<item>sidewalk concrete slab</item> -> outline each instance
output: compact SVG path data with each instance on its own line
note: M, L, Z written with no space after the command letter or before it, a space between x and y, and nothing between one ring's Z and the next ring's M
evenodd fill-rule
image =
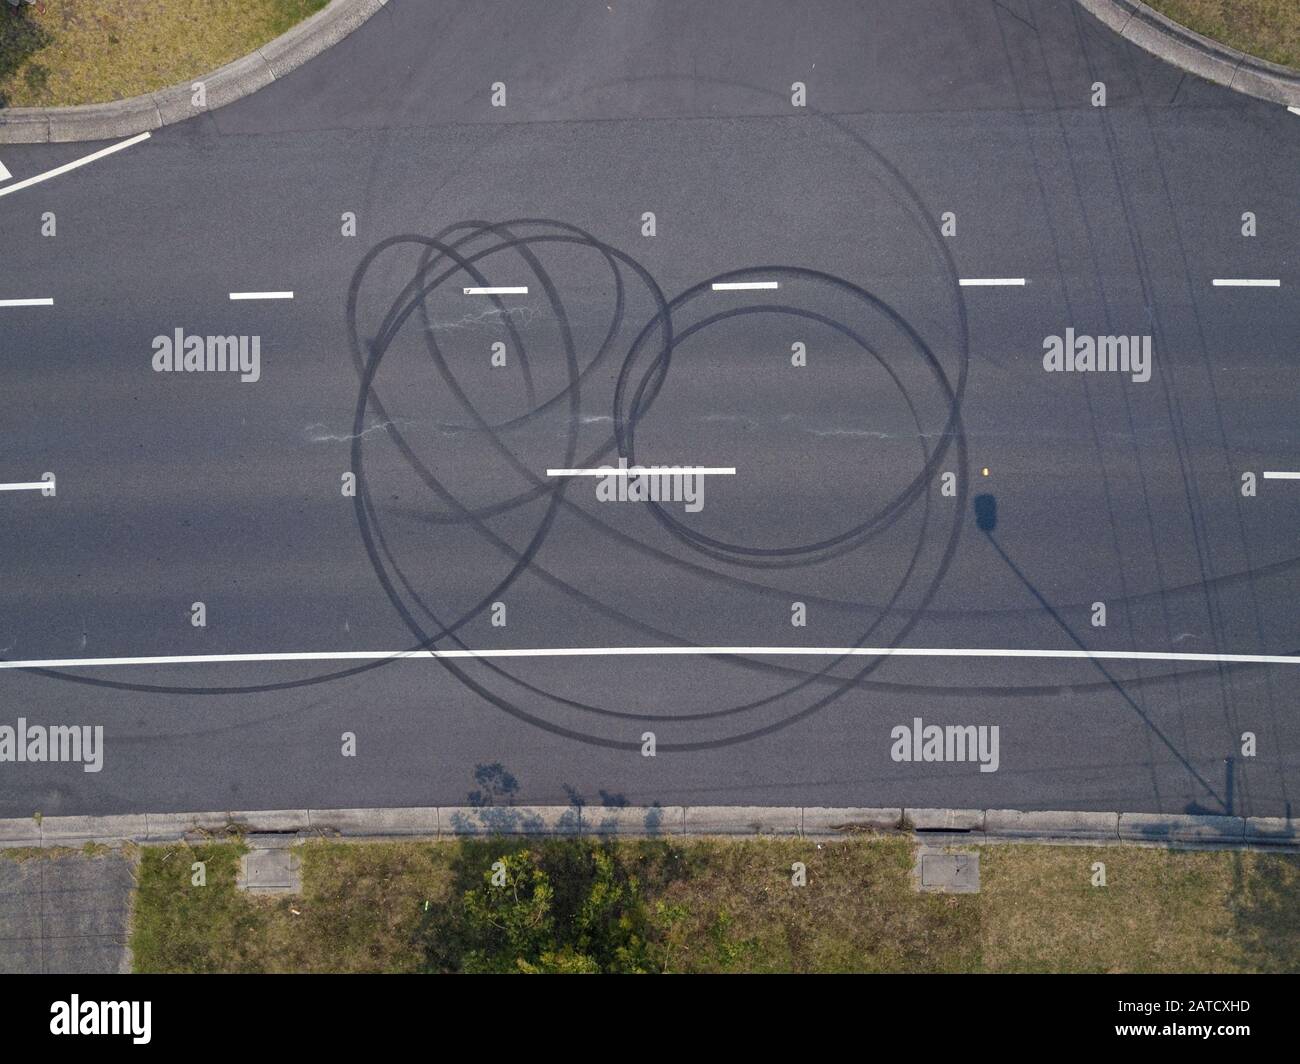
M111 974L128 972L130 965L127 940L134 877L131 859L119 850L93 856L73 852L44 854L19 860L0 854L0 974Z

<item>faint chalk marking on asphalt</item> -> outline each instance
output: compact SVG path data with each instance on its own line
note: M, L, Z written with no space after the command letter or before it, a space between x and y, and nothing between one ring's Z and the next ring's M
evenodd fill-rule
M0 307L19 307L42 306L51 306L55 303L52 297L45 298L0 299Z
M1212 281L1213 287L1270 287L1275 288L1280 287L1280 279L1267 279L1217 278Z
M756 281L754 282L717 282L712 284L712 291L767 290L774 290L779 288L779 282L773 281Z
M229 299L233 301L246 300L292 300L294 296L294 291L267 291L263 292L229 292Z
M965 287L1021 286L1026 286L1026 278L959 278L959 286Z
M0 660L0 669L87 668L148 665L425 659L423 660L594 657L699 657L758 656L994 658L1161 661L1241 664L1300 665L1300 655L1228 654L1127 651L1093 651L1052 649L900 648L763 646L668 646L638 647L586 647L442 650L285 652L98 658Z
M0 196L4 196L68 172L146 140L150 137L150 132L144 132L59 167L20 181L0 189Z
M1263 478L1267 480L1300 480L1300 472L1292 471L1263 471Z
M515 294L524 295L528 294L528 286L498 286L494 287L463 287L463 294L468 295L511 295Z
M670 466L632 466L624 468L609 467L601 468L565 468L547 469L546 473L547 477L596 477L682 474L687 475L736 475L736 467Z

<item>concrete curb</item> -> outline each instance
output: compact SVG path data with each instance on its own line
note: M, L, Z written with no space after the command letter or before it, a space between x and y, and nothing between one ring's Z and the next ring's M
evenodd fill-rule
M1246 95L1286 106L1300 106L1300 72L1252 56L1205 37L1170 19L1139 0L1076 0L1082 7L1121 36L1179 69Z
M426 807L405 808L169 813L0 819L0 847L77 847L87 844L155 843L236 835L293 837L388 838L441 838L503 836L546 837L670 837L703 836L827 838L874 832L905 832L931 843L1001 841L1026 841L1061 844L1125 844L1230 848L1300 848L1300 820L1227 816L1099 812L948 809L706 806L594 807L564 806Z
M55 108L10 108L0 110L0 143L32 143L90 141L126 137L185 120L229 104L272 83L347 36L386 4L387 0L333 0L328 6L253 52L203 76L147 94L107 103ZM192 84L203 81L207 104L200 108L192 104Z

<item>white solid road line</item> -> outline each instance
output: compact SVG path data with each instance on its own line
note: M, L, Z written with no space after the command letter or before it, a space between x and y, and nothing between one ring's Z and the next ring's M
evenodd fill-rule
M463 287L463 295L496 295L519 294L528 294L528 288L524 286L499 286L495 287Z
M233 301L242 300L292 300L294 296L294 291L268 291L264 292L229 292L229 299Z
M0 161L0 182L9 180L12 176L10 172L4 165L2 161Z
M83 668L147 665L330 661L473 659L593 657L656 657L679 656L702 657L755 656L998 658L1112 660L1300 665L1300 656L1284 655L1021 649L913 648L734 646L703 647L689 646L661 646L657 647L543 648L468 650L345 651L190 655L140 657L0 660L0 669Z
M736 467L668 466L633 466L627 467L583 468L563 469L547 469L546 473L547 477L602 477L612 475L621 476L681 474L720 475L736 475Z
M0 484L0 491L13 491L42 490L50 487L49 482L32 482L18 483Z
M52 306L54 302L53 298L28 298L24 299L0 299L0 307Z
M1217 278L1212 281L1214 287L1280 287L1280 279L1227 279Z
M86 156L51 170L20 181L0 189L0 196L4 196L68 172L146 140L150 137L150 132L144 132Z
M1288 106L1287 110L1293 114L1300 115L1300 107L1292 106Z
M774 290L779 288L779 282L773 281L759 281L755 282L721 282L712 284L712 291L764 290Z
M963 287L1009 286L1026 286L1026 278L959 278L959 285Z
M1275 480L1300 480L1300 472L1286 471L1265 471L1263 474L1264 479Z

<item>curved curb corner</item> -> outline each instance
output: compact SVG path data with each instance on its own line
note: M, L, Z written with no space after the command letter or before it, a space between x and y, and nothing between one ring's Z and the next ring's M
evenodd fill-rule
M0 143L35 143L93 141L130 136L166 126L224 106L253 93L279 79L346 37L385 5L388 0L332 0L326 7L260 48L209 73L154 92L106 103L52 108L9 108L0 110ZM201 81L205 85L206 107L192 105L192 84Z
M1139 0L1076 0L1082 7L1122 37L1179 69L1248 96L1289 107L1300 107L1300 72L1260 59L1205 37L1164 16Z

